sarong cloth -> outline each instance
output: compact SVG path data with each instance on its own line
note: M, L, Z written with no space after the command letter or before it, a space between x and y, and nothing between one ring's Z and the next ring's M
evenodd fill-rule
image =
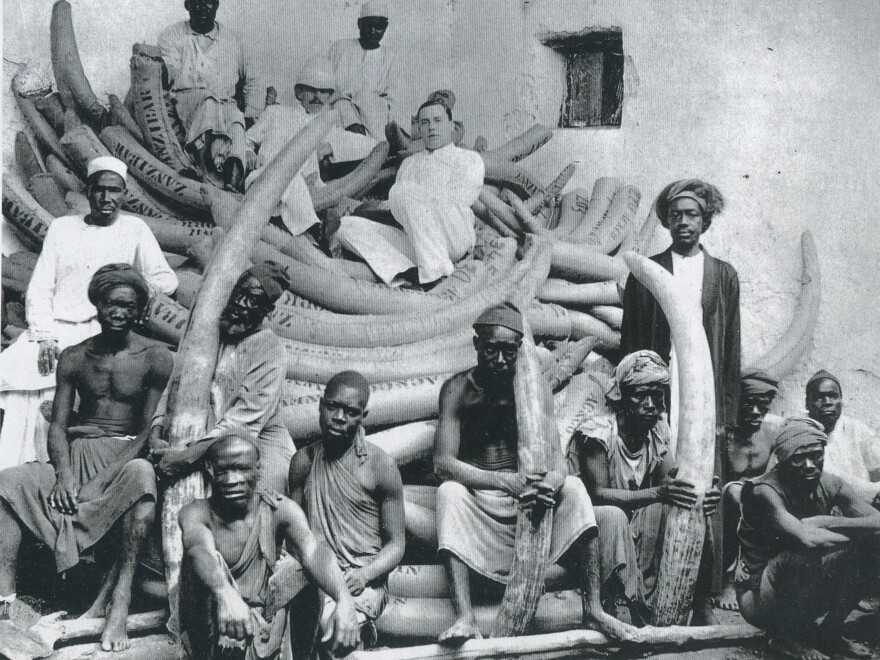
M326 457L323 446L319 444L315 449L310 474L304 489L304 499L311 529L319 539L323 539L333 552L343 572L362 567L370 563L384 546L381 531L381 506L372 495L364 489L352 473L369 458L363 427L351 448L339 458L331 460ZM370 627L368 645L376 641L372 624L384 610L388 600L387 575L368 584L360 594L353 597L360 625ZM325 637L332 633L329 623L336 604L325 594L325 605L321 622Z
M275 569L280 553L276 537L275 513L283 497L275 492L259 491L257 523L252 527L241 556L235 564L229 566L220 554L216 553L216 560L230 583L251 609L252 623L256 632L252 640L247 643L222 636L216 628L216 605L211 591L200 580L188 555L184 557L181 573L180 608L182 641L191 657L208 660L220 656L224 648L244 648L246 660L279 658L287 622L287 613L284 607L307 583L302 571L286 560ZM274 592L281 570L291 570L289 583L284 586L285 595L282 603Z
M385 140L385 125L392 120L392 105L396 96L394 86L397 77L394 68L394 56L388 46L383 44L372 50L366 50L361 47L359 39L340 39L331 45L327 56L334 69L338 92L345 96L336 104L344 111L344 127L355 122L363 124L372 138L379 140ZM346 107L347 101L354 107L350 113Z
M75 514L64 514L48 505L48 499L57 481L55 468L49 463L29 463L0 471L0 498L5 501L25 527L41 541L54 550L56 568L59 573L74 567L79 561L82 553L100 541L133 505L144 498L155 501L157 492L153 467L146 459L135 459L116 469L116 474L97 497L84 502L79 500ZM132 436L88 436L73 438L70 447L70 457L75 483L80 488L104 471L133 440Z

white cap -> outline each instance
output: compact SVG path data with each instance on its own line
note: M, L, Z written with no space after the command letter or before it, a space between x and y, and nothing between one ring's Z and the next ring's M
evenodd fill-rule
M104 171L109 171L117 174L122 177L124 181L127 181L127 167L125 163L115 157L107 156L94 158L88 163L87 170L87 178L91 178L93 174Z
M335 76L329 61L321 57L313 59L306 63L297 77L296 82L297 85L305 85L317 89L336 89L336 83Z
M389 18L388 8L387 3L383 0L369 0L362 5L360 13L360 18L371 17L381 17L387 19Z

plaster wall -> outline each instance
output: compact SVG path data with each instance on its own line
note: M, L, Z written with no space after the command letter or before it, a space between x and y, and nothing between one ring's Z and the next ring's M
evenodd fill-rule
M675 179L694 176L712 181L727 197L727 208L704 239L710 252L734 264L741 278L744 362L750 361L770 348L789 323L800 276L799 235L808 228L817 240L822 269L823 303L813 351L786 382L776 412L801 410L803 382L818 367L837 373L843 381L846 411L879 428L880 411L874 402L880 390L880 313L878 307L880 244L873 220L880 216L880 142L880 88L879 5L869 1L780 0L744 2L565 0L391 0L391 24L384 43L397 51L400 73L397 118L407 127L410 113L433 88L453 88L458 98L455 114L466 123L466 143L483 134L494 147L538 121L555 127L564 93L564 61L541 41L547 36L615 26L622 29L626 59L623 121L621 129L559 129L551 142L523 163L546 183L572 159L580 166L569 187L590 187L596 177L614 175L634 183L643 191L642 215L663 185ZM358 0L224 0L218 17L242 33L263 85L275 85L283 102L292 102L293 78L304 61L339 37L355 37ZM76 33L86 74L99 97L126 94L131 43L153 42L164 25L184 17L182 2L143 3L132 0L72 0ZM49 62L50 0L5 0L2 50L7 60ZM17 175L10 145L22 123L7 87L16 67L4 61L3 118L4 176ZM669 242L662 229L654 247L657 252ZM16 249L7 232L4 254Z

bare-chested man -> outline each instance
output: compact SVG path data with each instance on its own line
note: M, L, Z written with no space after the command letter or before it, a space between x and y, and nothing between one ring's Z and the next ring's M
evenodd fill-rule
M487 310L476 320L474 344L477 351L477 367L453 376L441 389L434 461L436 473L444 482L437 491L436 516L439 551L447 571L456 617L454 624L439 636L440 643L457 643L480 636L471 602L469 569L500 583L507 583L514 558L516 521L519 507L553 508L554 514L549 563L560 563L576 575L583 597L583 624L618 639L637 638L637 630L605 613L600 605L597 526L588 494L580 480L568 476L553 424L549 444L553 451L546 474L524 474L518 470L518 433L513 385L518 353L523 336L522 314L509 302ZM545 405L551 405L548 384Z
M827 436L821 425L810 418L788 419L774 443L774 450L778 463L762 476L745 482L742 492L742 515L739 525L740 554L735 583L741 614L746 621L771 632L775 651L780 655L806 660L852 657L871 657L870 650L843 637L842 624L876 577L880 552L880 515L841 478L823 471L824 452ZM822 624L815 629L814 622L823 616ZM843 515L831 515L834 508Z
M389 573L401 562L405 547L402 481L395 462L387 453L367 440L362 423L368 412L369 386L362 375L351 370L337 374L330 379L319 405L322 440L294 456L290 469L290 496L306 510L312 531L331 548L344 573L348 588L355 601L363 646L368 647L376 643L375 622L388 601L387 582ZM323 614L321 618L325 641L331 632L324 627L334 606L333 600L326 596Z
M107 616L101 640L103 650L121 651L128 647L126 624L137 557L153 522L156 494L153 466L145 459L149 430L149 423L173 367L170 352L162 345L130 332L147 305L149 290L143 277L129 264L110 264L98 269L91 281L87 295L96 308L101 333L61 352L48 446L51 463L30 463L0 471L0 616L6 614L16 596L15 566L23 532L29 532L54 549L57 572L67 571L79 562L81 554L109 535L117 538L119 554L87 616ZM76 395L80 398L79 411L73 412Z
M181 625L183 641L191 657L198 660L218 658L257 658L272 660L280 657L287 619L284 609L306 584L297 570L300 565L317 586L338 603L332 616L332 649L340 655L346 655L356 646L358 629L354 602L333 556L322 549L309 527L304 513L298 505L277 493L256 488L259 472L260 455L255 444L231 431L211 445L205 456L211 487L210 499L193 501L181 510L179 519L183 535L185 555L181 573ZM300 561L283 560L277 564L282 544ZM310 656L300 648L293 650L303 657Z

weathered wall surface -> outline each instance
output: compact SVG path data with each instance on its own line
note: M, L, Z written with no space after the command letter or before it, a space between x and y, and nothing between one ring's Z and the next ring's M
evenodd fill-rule
M468 144L480 133L494 146L538 121L556 126L564 91L564 61L540 41L548 35L614 26L623 29L626 95L621 129L559 129L552 142L524 163L546 182L573 159L581 165L570 186L590 187L597 176L616 175L635 183L643 191L643 213L664 183L681 177L699 176L716 184L727 196L727 211L719 217L704 241L710 251L736 265L742 281L743 350L746 363L768 349L789 324L800 272L798 238L804 229L812 231L818 243L823 279L823 304L813 353L786 382L779 412L801 409L803 382L820 366L841 375L847 411L879 427L880 412L874 402L880 390L880 314L878 310L880 242L873 224L880 215L880 105L879 43L880 7L869 1L779 0L745 3L683 1L537 0L392 0L387 44L398 50L400 81L398 119L407 125L410 112L433 89L449 87L459 96L455 114L466 123ZM224 0L219 17L243 33L264 85L274 84L284 101L292 101L293 78L304 60L340 37L356 36L357 0ZM136 41L154 42L161 27L184 16L182 2L145 3L132 0L73 0L74 21L85 71L99 97L126 93L130 45ZM4 5L4 58L49 62L50 0L5 0ZM4 175L15 174L10 158L13 133L21 124L7 87L15 67L4 63ZM665 248L665 236L659 236L655 249Z

